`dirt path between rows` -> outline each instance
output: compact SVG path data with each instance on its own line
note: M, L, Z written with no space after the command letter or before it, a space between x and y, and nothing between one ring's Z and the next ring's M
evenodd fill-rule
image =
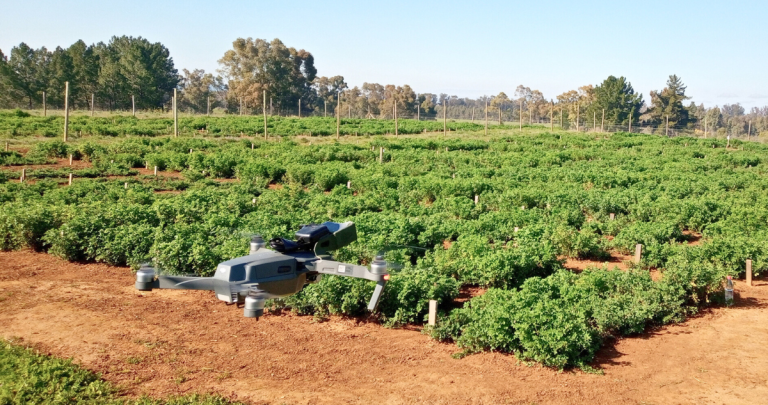
M764 403L768 397L768 359L764 346L768 340L768 283L761 279L751 289L737 282L738 304L735 308L710 310L683 324L671 326L612 343L601 351L594 365L604 370L604 375L585 374L579 371L560 372L519 363L512 355L486 353L455 360L450 355L458 350L453 344L439 344L414 329L386 329L377 324L342 318L318 324L309 317L267 315L257 322L242 317L242 310L215 300L212 293L176 291L137 292L129 269L95 264L72 264L48 255L26 252L0 252L0 337L19 339L55 356L73 357L77 362L119 385L127 395L216 392L225 396L258 403L315 404L421 403L436 404L615 404L751 404Z

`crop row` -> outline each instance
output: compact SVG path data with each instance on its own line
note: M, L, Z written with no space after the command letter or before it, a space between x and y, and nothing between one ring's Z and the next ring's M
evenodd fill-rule
M150 136L169 135L173 133L173 120L169 118L137 118L130 116L100 117L72 116L69 122L70 135L126 136ZM264 122L262 116L231 116L229 117L179 117L179 133L184 134L203 134L207 136L264 135ZM40 117L35 116L23 117L7 114L0 114L0 136L11 137L21 137L37 135L49 137L60 136L63 132L64 118L60 116ZM336 118L311 117L303 118L271 116L267 120L267 131L269 135L289 136L302 135L321 136L336 135ZM395 120L355 119L342 118L340 122L339 131L340 135L381 135L395 132ZM398 129L399 134L412 134L424 132L443 131L443 122L399 120ZM447 127L449 131L483 129L479 124L448 122Z
M336 259L366 264L383 245L412 245L427 249L389 252L389 259L408 264L388 284L378 314L386 324L422 323L430 298L447 304L463 287L479 286L489 290L458 309L443 312L432 336L455 341L468 353L483 350L502 350L555 367L586 366L606 338L642 332L647 326L680 320L707 302L715 302L725 274L741 275L745 259L752 259L756 273L768 269L768 204L763 145L745 144L729 150L717 141L621 134L599 139L577 135L544 134L490 140L389 140L374 138L363 145L348 144L301 146L289 141L214 140L194 138L133 138L104 144L45 142L5 163L16 164L72 155L90 162L94 170L106 174L148 165L181 172L183 178L173 184L132 180L126 189L123 180L83 179L66 188L42 178L34 184L0 183L0 248L9 250L30 247L69 259L135 265L151 256L166 272L210 275L220 261L246 253L249 234L290 237L301 223L354 220L358 227L359 241L336 252ZM361 280L327 277L296 295L273 303L274 308L289 307L298 313L361 315L374 286ZM600 268L575 274L563 269L563 257L602 259L615 252L629 254L637 243L645 245L642 263L626 273ZM155 194L161 186L186 190L179 194ZM688 245L690 232L702 233L702 244ZM662 280L651 280L648 268L660 269ZM215 182L216 178L237 178L236 182ZM387 148L381 163L378 147Z

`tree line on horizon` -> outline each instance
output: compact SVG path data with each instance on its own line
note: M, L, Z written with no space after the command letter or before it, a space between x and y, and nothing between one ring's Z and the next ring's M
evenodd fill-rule
M64 83L69 81L71 109L91 109L91 103L100 110L129 110L132 106L132 96L138 110L167 110L171 107L173 90L177 89L179 110L193 113L204 113L215 110L231 114L269 113L283 115L320 115L377 118L409 117L464 119L484 120L487 108L490 121L522 121L526 123L549 123L550 119L566 127L599 127L604 123L610 127L649 126L662 133L668 127L674 130L707 130L711 133L740 135L768 132L768 107L754 108L748 113L739 103L708 108L691 102L687 105L686 87L679 76L670 75L663 90L651 92L649 105L625 77L608 76L601 84L583 86L547 100L540 91L519 85L510 97L504 92L474 99L445 94L417 93L408 85L365 83L361 86L350 87L342 76L317 76L313 55L308 51L287 46L278 39L271 40L238 38L218 62L220 67L216 75L199 69L177 71L168 49L159 42L153 43L142 37L114 36L107 42L88 45L81 39L66 49L59 47L51 51L44 47L35 50L22 42L6 55L0 49L0 108L41 109L44 97L48 107L62 109L64 102Z

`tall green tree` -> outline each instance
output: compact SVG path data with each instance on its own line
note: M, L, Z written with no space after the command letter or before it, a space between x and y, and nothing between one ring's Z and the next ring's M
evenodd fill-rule
M312 86L317 97L315 101L315 109L323 113L325 113L326 106L329 115L333 115L336 108L338 93L348 89L348 85L345 81L343 76L337 75L338 76L328 77L323 76L315 78Z
M39 104L42 98L42 91L46 90L47 86L47 71L50 60L49 51L44 47L37 50L33 49L23 42L16 47L12 48L8 64L9 68L15 72L16 82L16 87L19 94L20 102L22 98L30 109Z
M17 101L22 97L18 89L18 78L8 62L8 57L0 49L0 108L11 108L17 106Z
M239 38L233 42L233 49L227 51L219 61L221 73L228 82L229 92L230 110L236 110L241 99L251 106L260 106L262 102L262 92L266 90L278 108L294 111L300 98L306 100L306 105L313 104L313 92L311 86L317 72L314 66L314 58L310 52L288 47L278 39L268 42L262 39Z
M685 96L686 87L678 76L674 75L670 75L665 88L660 91L650 91L652 105L648 113L644 118L659 126L661 132L665 126L668 117L670 128L678 128L686 126L691 120L688 109L682 103L690 97Z
M226 101L225 96L226 86L220 76L215 76L200 69L196 69L192 71L183 68L183 74L180 86L181 92L179 103L180 108L193 112L204 113L208 110L208 101L210 100L210 107L211 111L217 107L223 107Z
M127 108L130 104L130 97L135 95L136 108L152 108L161 107L171 96L172 90L178 86L180 79L168 49L160 43L152 43L141 37L136 38L123 36L112 38L109 45L118 59L120 74L125 80L124 86L125 92L122 97Z
M585 112L586 117L596 117L601 123L603 110L605 111L605 122L610 125L627 125L631 116L633 121L637 122L640 116L640 111L644 102L641 94L635 92L630 82L624 77L610 76L594 88L593 93L594 97L593 101Z
M98 85L99 65L98 55L96 55L93 45L86 45L84 41L80 40L71 45L66 51L71 61L71 79L70 88L71 98L70 102L77 108L89 108L91 100L91 94L96 93Z

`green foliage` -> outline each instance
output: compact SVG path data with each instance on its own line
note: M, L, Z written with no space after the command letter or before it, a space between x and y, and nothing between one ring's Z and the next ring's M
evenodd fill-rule
M40 354L31 349L6 342L0 342L0 404L69 404L73 403L94 404L153 405L157 404L192 405L225 405L233 403L216 395L197 395L174 396L162 399L143 397L136 400L128 400L120 397L118 391L108 383L100 379L98 375L82 368L68 359L60 359Z
M63 360L47 357L36 353L32 350L2 342L0 346L0 403L46 403L55 404L78 403L99 403L103 400L109 400L114 394L114 389L96 375L75 365L69 360Z
M586 365L605 338L638 333L650 326L674 322L719 298L725 275L743 275L745 260L752 259L755 273L768 270L768 199L764 191L768 186L761 158L766 146L745 143L745 151L712 147L712 141L620 133L596 140L592 135L543 134L478 141L470 139L359 139L364 142L303 146L288 140L215 139L150 137L86 141L77 143L42 142L26 154L11 152L1 155L6 166L77 153L94 167L74 171L78 182L62 187L67 168L27 170L31 182L0 181L0 248L5 249L35 248L69 259L133 265L152 257L165 273L211 275L219 262L248 252L248 235L291 237L301 224L348 220L357 223L358 241L333 253L336 260L366 265L381 248L399 244L419 247L387 252L388 260L407 264L403 271L393 273L374 317L391 326L423 322L429 298L439 300L446 309L460 287L481 286L491 290L459 309L444 314L433 332L438 338L455 340L468 353L480 350L505 350L557 368ZM357 316L365 314L374 283L330 276L275 304L303 314ZM628 272L600 269L571 274L562 270L563 258L605 258L609 252L632 253L636 244L645 246L641 266ZM128 175L148 161L185 178L144 176L113 179L109 175ZM365 125L386 130L386 121L347 121L348 125ZM654 266L661 276L659 281L651 280L646 269ZM252 118L239 118L219 124L245 125ZM334 124L332 120L308 119L298 123ZM383 164L373 146L387 148ZM18 168L5 169L3 176L17 178ZM195 126L218 123L199 117ZM292 122L276 116L271 124Z

